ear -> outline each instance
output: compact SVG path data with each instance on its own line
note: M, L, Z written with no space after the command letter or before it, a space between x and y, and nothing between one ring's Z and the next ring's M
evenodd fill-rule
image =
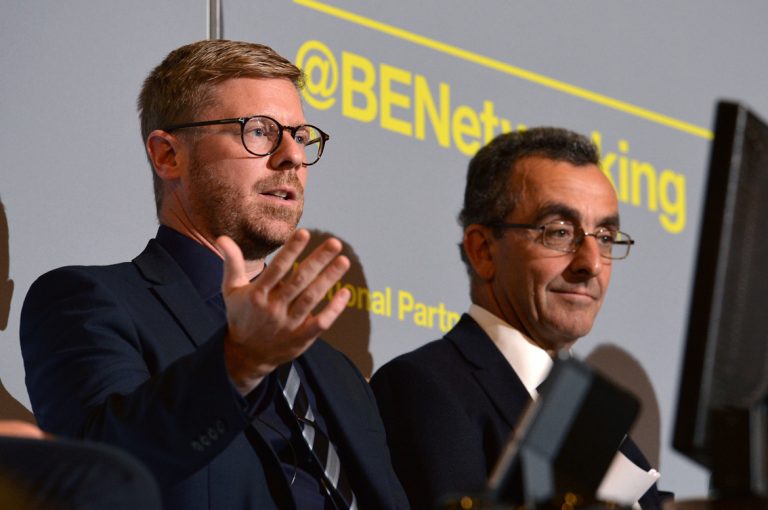
M492 279L495 274L495 265L493 256L494 244L495 239L490 228L483 225L475 224L471 224L464 229L463 245L464 251L476 275L483 281L488 281Z
M182 145L179 139L173 135L163 130L154 130L149 135L146 142L146 150L155 172L159 178L165 181L174 180L179 178L181 174L183 166L182 162L183 158L181 154Z

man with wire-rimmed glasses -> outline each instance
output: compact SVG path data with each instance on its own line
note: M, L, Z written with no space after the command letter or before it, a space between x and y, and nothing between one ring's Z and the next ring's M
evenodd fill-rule
M329 238L294 268L309 239L308 231L295 229L302 213L307 181L331 137L305 119L299 93L304 78L298 68L266 46L245 42L218 40L193 43L175 50L146 78L139 99L142 136L152 171L160 228L147 247L133 262L101 267L67 267L46 274L31 287L22 313L21 336L29 394L40 427L56 434L95 439L119 446L145 462L160 483L166 510L291 509L311 510L408 508L408 503L391 465L382 424L369 386L350 361L318 338L338 318L350 296L344 288L315 312L316 306L350 266L337 239ZM282 246L267 266L264 258Z
M549 372L555 352L567 348L590 331L605 296L614 263L628 256L634 240L620 229L617 195L600 168L597 148L584 136L559 128L536 128L498 136L476 154L469 164L463 207L458 219L464 231L459 250L469 272L471 308L445 337L392 360L376 372L371 381L384 422L395 469L414 508L434 508L447 494L480 493L527 404L538 395L537 389ZM636 464L648 471L647 461L630 441L622 447ZM640 500L645 508L659 508L659 496L655 486Z

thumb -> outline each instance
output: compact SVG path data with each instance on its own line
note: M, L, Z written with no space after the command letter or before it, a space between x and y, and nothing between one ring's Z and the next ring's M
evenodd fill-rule
M220 236L215 243L224 260L224 269L222 283L222 294L226 296L234 289L247 285L249 281L246 275L244 258L242 252L237 244L229 236Z

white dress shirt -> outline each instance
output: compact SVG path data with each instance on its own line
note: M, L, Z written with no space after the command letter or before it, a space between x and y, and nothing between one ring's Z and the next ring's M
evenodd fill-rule
M520 332L500 318L476 304L471 304L468 313L480 326L493 342L511 366L534 400L538 395L537 387L545 380L551 369L553 362L549 354Z

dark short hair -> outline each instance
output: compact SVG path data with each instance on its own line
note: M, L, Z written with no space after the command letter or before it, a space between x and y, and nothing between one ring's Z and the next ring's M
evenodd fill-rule
M535 156L569 163L575 166L582 166L590 164L599 165L599 152L595 144L583 135L562 128L552 127L536 127L525 130L506 133L498 136L478 151L469 163L466 181L463 207L458 217L459 223L463 229L472 224L488 225L498 221L503 221L514 209L519 199L519 190L513 189L511 178L519 162L526 158ZM462 259L471 271L461 243L459 244Z
M213 103L212 91L216 85L228 79L247 78L289 79L299 90L303 87L304 77L302 71L268 46L249 42L222 40L202 40L181 47L171 52L145 79L138 101L142 139L145 143L150 132L174 124L199 120L195 117ZM159 212L162 201L162 183L153 170L156 205Z

